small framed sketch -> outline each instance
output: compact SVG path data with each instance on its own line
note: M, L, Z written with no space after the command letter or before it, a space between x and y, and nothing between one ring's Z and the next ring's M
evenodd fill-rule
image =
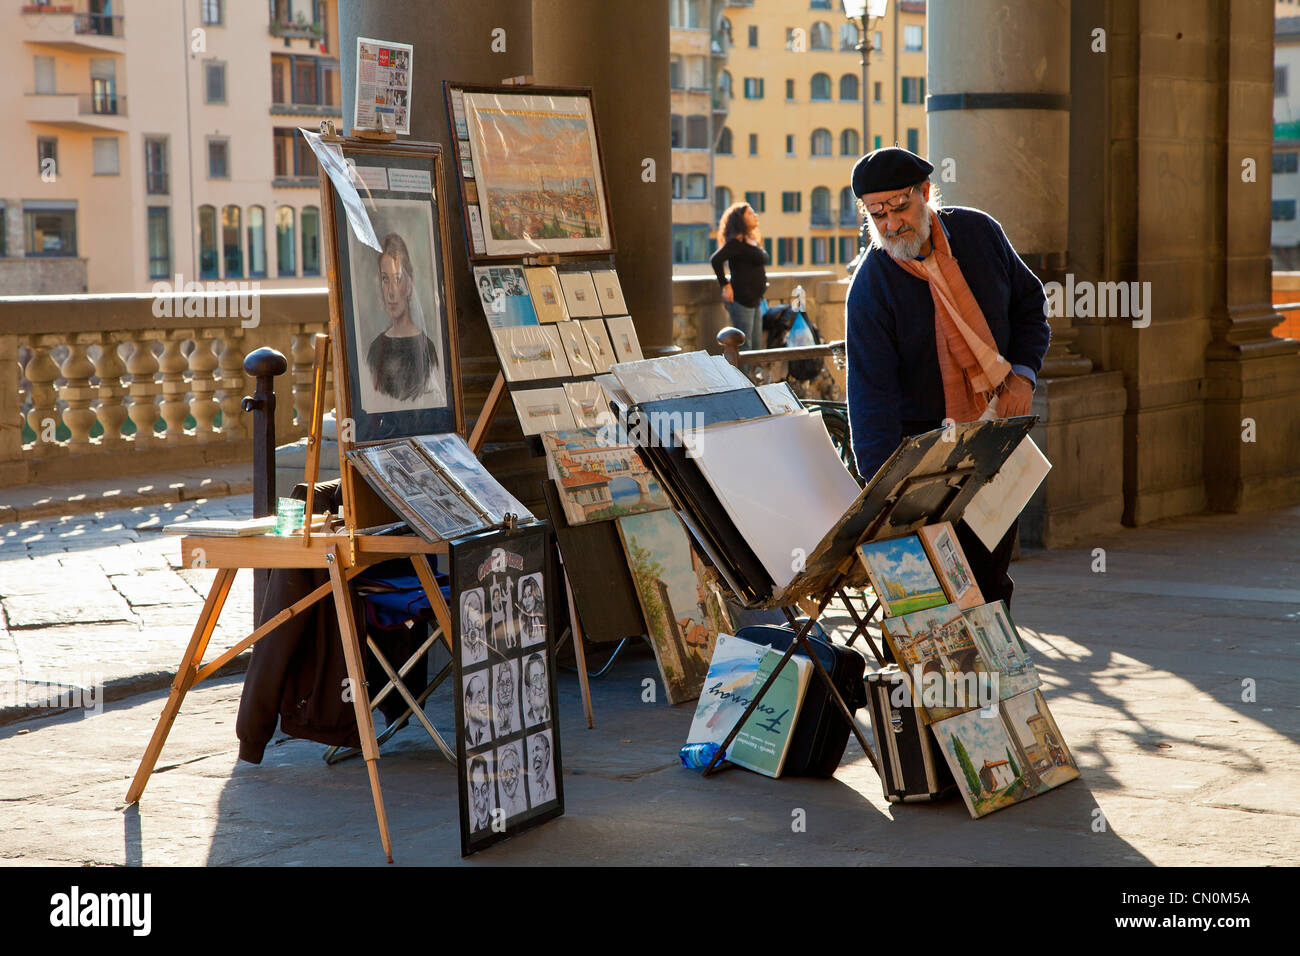
M588 319L577 321L585 337L595 372L599 374L607 373L616 360L613 345L604 322L600 319Z
M541 326L515 326L491 330L503 373L509 382L528 381L569 376L570 368L565 352L565 345L555 325Z
M565 382L563 387L576 423L579 429L600 428L615 421L613 414L609 408L608 400L604 391L599 384L593 381Z
M895 616L948 603L948 598L918 536L907 535L902 537L871 542L859 546L858 553L886 616Z
M476 287L489 327L493 329L515 326L532 326L538 324L538 319L522 268L518 266L476 267L474 271Z
M322 174L322 192L329 263L331 314L342 334L332 343L339 418L355 422L355 437L344 448L421 434L463 431L460 370L446 222L441 149L433 144L378 144L349 138L339 145L361 188L347 195L338 191L333 180ZM362 240L349 220L348 208L356 215L358 200L374 234Z
M957 604L964 610L984 604L984 600L974 578L951 523L943 523L922 527L918 532L949 600Z
M470 232L467 236L469 257L473 261L544 255L584 255L615 252L606 181L590 88L482 86L449 81L444 84L450 125L457 143L462 192Z
M614 348L615 362L621 362L641 360L643 356L633 321L631 317L625 315L605 319L607 327Z
M532 267L524 269L537 318L541 323L552 323L566 321L569 317L557 271L552 267Z
M573 376L591 376L596 374L596 369L582 329L576 321L559 323L552 327L559 335L564 346L565 356Z
M576 430L577 426L570 408L568 397L563 387L514 390L511 394L524 435L536 435L544 432Z
M547 525L537 524L510 531L496 531L454 541L449 549L459 795L461 852L464 857L564 813L562 768L555 682L552 545Z
M564 294L567 308L570 318L583 318L600 316L602 313L600 304L597 298L597 292L590 272L566 272L558 274Z
M603 315L612 316L624 315L628 311L616 271L611 270L605 271L593 271L591 274Z

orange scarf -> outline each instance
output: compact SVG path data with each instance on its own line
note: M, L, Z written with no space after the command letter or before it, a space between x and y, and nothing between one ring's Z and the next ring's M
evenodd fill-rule
M894 260L904 270L928 282L933 297L936 345L945 399L946 417L960 423L977 420L1010 373L1010 364L999 354L986 319L965 280L957 261L951 254L949 241L934 210L930 210L932 252L923 260Z

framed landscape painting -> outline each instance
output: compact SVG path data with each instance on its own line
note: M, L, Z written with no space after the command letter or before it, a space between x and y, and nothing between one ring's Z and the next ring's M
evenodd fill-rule
M466 221L478 224L469 237L471 260L558 254L613 253L614 245L606 184L590 88L478 86L446 82L447 105L460 156L468 146L469 161L461 161L462 196L466 204Z
M858 552L886 616L895 616L948 603L947 595L918 536L913 534L898 538L871 542L859 546Z

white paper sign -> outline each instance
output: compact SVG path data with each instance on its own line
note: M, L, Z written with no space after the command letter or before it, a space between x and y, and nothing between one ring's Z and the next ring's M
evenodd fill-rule
M408 44L357 37L357 65L356 96L353 127L365 129L389 129L404 135L410 134L413 47Z
M389 168L388 173L389 189L396 191L406 191L432 194L431 176L429 170L419 169Z

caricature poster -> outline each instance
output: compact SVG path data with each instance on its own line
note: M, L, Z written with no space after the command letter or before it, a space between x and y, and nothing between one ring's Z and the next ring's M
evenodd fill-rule
M549 527L538 525L511 532L497 531L459 540L451 547L457 736L462 852L464 856L564 812L556 701Z

